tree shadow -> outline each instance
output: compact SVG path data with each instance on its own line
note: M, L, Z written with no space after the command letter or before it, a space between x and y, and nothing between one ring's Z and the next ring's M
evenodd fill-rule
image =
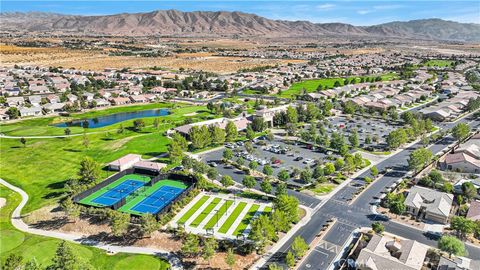
M64 151L76 153L81 152L81 150L69 148L63 148Z
M14 149L22 148L19 146L12 146L9 148Z
M63 195L65 193L61 192L52 192L42 197L44 199L50 199L57 198Z
M55 230L59 229L65 225L70 222L68 218L69 217L57 217L52 219L39 221L35 223L30 225L31 227L36 229L51 230Z
M58 182L52 183L46 186L50 189L63 189L65 185L67 182L67 180L62 180L64 181L60 181Z

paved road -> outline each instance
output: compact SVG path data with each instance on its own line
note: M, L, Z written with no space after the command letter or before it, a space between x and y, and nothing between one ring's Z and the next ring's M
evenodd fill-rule
M21 211L26 204L29 198L27 193L21 189L9 183L2 179L0 179L0 184L20 194L22 199L19 205L14 210L12 214L11 221L12 225L17 229L24 232L32 234L55 238L77 243L98 248L115 253L121 252L126 253L145 254L157 256L167 259L174 270L178 270L183 269L180 259L170 252L153 248L129 246L118 246L92 240L82 235L65 233L54 231L35 229L24 223L21 217Z
M370 208L374 196L379 195L384 188L407 175L408 169L408 156L415 149L422 147L421 143L417 143L408 148L377 164L377 168L381 171L386 168L392 168L392 170L373 183L350 205L345 203L347 199L352 198L356 189L355 184L362 184L364 176L370 176L370 172L366 172L352 180L351 184L346 186L334 195L313 213L311 220L286 242L269 260L267 264L275 262L284 265L284 259L294 238L299 235L305 239L310 244L329 218L335 217L337 221L331 228L312 252L303 262L298 269L327 269L334 261L341 247L345 245L354 229L361 227L369 227L374 220L378 220L379 216L372 213ZM436 242L425 237L422 231L397 223L386 221L385 226L386 231L406 238L413 239L428 245L436 247ZM428 148L435 154L443 150L455 140L451 136L447 136ZM480 127L480 119L474 119L470 116L455 123L442 124L442 128L450 128L460 122L468 123L473 128ZM480 259L480 248L467 245L470 258Z

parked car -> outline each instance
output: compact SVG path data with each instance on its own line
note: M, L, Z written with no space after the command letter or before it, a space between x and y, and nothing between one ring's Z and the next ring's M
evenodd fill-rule
M294 161L299 161L303 160L303 157L299 156L295 158Z

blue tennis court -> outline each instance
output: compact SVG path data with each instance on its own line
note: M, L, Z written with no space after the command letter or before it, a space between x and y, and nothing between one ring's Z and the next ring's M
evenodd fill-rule
M93 202L107 206L110 206L118 202L122 199L126 197L145 184L144 182L132 180L127 180L102 194L98 197L93 200Z
M177 197L184 191L184 189L170 186L163 186L153 193L149 195L143 200L134 206L131 210L143 213L148 213L155 214L157 213Z

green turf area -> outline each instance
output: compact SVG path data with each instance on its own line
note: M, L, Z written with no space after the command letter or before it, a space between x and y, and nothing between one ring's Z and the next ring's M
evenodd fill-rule
M262 214L270 214L272 212L272 208L267 206L267 207L264 208L262 212Z
M253 204L250 208L247 213L242 220L233 233L234 237L235 236L242 234L244 230L245 230L252 220L252 219L259 208L260 206L261 205Z
M51 238L24 233L15 229L10 222L10 217L13 210L19 203L21 199L20 195L1 185L0 186L0 193L7 201L5 206L0 209L0 265L2 265L9 254L14 253L22 256L24 262L35 258L40 265L44 268L50 264L60 240ZM105 251L95 248L72 243L69 243L74 253L88 262L96 269L157 269L164 270L169 269L169 264L165 261L153 256L121 253L113 255L107 255Z
M185 189L189 186L181 181L166 179L165 180L161 180L156 183L152 186L145 186L141 188L141 194L132 194L128 196L126 204L119 208L118 210L122 212L139 215L145 215L145 213L132 210L132 208L147 197L155 192L163 186L177 187L178 188Z
M219 202L220 204L221 198L220 198L215 197L210 203L193 221L193 222L189 224L189 225L193 227L197 227L206 217L216 206Z
M160 124L159 128L155 129L152 125L155 118L144 118L145 128L137 132L130 129L133 119L103 128L93 129L85 129L89 143L88 148L83 145L83 136L79 136L67 138L59 138L37 139L26 138L26 148L21 144L19 139L0 138L0 177L21 188L27 192L30 199L23 211L27 213L46 205L50 205L58 201L65 193L64 185L68 179L77 177L79 165L82 159L86 156L91 157L98 162L104 165L129 153L142 155L143 158L150 158L166 153L169 140L164 134L167 129L174 127L183 123L186 118L198 121L214 117L204 106L190 106L169 104L151 104L158 106L167 106L172 114L158 118L165 121ZM0 124L0 131L6 135L22 136L35 135L62 135L65 129L49 126L56 117L25 120L10 124ZM106 171L102 171L100 178L105 179L112 173ZM124 133L118 134L117 129L123 123ZM184 116L193 112L198 113L193 116ZM138 108L134 106L127 108Z
M216 224L218 219L219 219L223 216L233 203L233 201L229 200L228 200L224 202L218 211L207 223L204 227L204 229L209 229L213 228Z
M184 224L209 198L209 196L203 196L182 216L177 222L177 223Z
M455 61L449 60L435 59L437 60L429 60L424 63L423 62L423 66L432 67L453 67Z
M302 89L306 89L306 91L310 93L312 92L316 92L319 85L322 85L322 89L333 88L336 81L340 82L340 86L344 86L344 78L336 77L338 78L328 78L309 80L304 81L295 83L291 85L290 89L280 92L279 96L286 98L290 98L296 95L301 93ZM386 81L393 80L397 79L399 77L394 73L389 73L387 74L372 76L348 77L350 81L355 78L356 83L360 83L362 78L366 79L367 78L371 79L372 78L380 77L382 81Z
M105 205L94 203L93 200L99 197L103 194L119 185L124 182L128 180L133 180L140 181L146 183L150 182L150 178L147 176L140 175L136 174L129 174L120 178L112 183L82 199L80 202L82 204L101 207Z
M325 184L318 184L313 188L311 190L318 195L322 195L330 193L337 185L328 183L323 183Z
M218 232L222 233L226 233L246 206L248 204L245 202L240 202L236 207L232 213L230 215L225 222L220 228L218 231Z

